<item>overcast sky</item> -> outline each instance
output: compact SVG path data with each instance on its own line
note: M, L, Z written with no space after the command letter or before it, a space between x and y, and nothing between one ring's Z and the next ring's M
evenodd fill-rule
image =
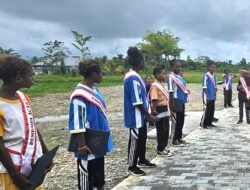
M73 40L70 30L75 30L93 37L92 41L88 44L92 54L96 56L105 54L110 56L114 56L118 53L125 54L128 47L136 44L141 41L147 30L155 31L165 29L169 29L177 36L181 38L179 46L186 50L181 56L185 58L188 54L193 58L203 55L206 55L216 60L233 60L237 63L243 56L250 62L250 1L244 0L20 0L0 0L0 46L6 48L12 48L24 56L42 55L42 44L51 40L56 40L64 41L74 55L79 53L70 45Z

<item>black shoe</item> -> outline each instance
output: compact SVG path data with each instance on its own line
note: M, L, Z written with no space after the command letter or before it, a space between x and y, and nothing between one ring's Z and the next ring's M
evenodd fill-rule
M210 125L208 126L210 127L217 127L217 126L212 124Z
M250 124L250 121L247 121L247 124Z
M208 126L204 126L201 128L206 129L210 129L210 127Z
M141 167L154 168L156 167L156 164L154 164L147 160L143 161L139 161L138 163L138 166Z
M225 104L224 107L224 108L228 108Z
M214 118L213 117L213 122L218 122L219 120L220 119Z
M184 140L181 139L177 141L180 143L181 144L189 144Z
M236 123L239 124L240 124L244 121L240 120Z
M136 176L143 176L147 174L142 170L140 168L136 167L137 168L129 168L128 171L131 175Z
M230 105L227 107L234 108L234 106L232 105Z

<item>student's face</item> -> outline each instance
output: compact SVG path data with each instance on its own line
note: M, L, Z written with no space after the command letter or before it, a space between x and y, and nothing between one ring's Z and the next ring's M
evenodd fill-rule
M177 74L179 74L181 69L182 69L180 62L176 62L174 65L173 72Z
M179 73L179 75L183 76L184 71L183 70L182 68Z
M94 79L94 82L97 83L101 83L103 78L103 73L101 69L97 74L96 71L93 75Z
M213 63L211 66L210 64L209 71L213 73L215 71L216 67L215 63L214 65Z
M157 79L162 82L166 81L166 76L167 78L166 71L164 70L162 70L161 73L160 73L157 75Z
M32 67L26 74L22 75L18 75L16 78L17 83L21 85L19 86L22 88L29 88L33 85L34 81L34 73Z
M146 76L146 82L150 83L154 82L153 81L152 77L148 76L147 78Z

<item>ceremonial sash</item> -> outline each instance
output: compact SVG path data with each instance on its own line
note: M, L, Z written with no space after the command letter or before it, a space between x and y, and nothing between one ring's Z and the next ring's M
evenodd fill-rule
M85 99L97 107L103 114L107 119L107 115L106 106L103 100L103 99L95 94L95 92L94 92L90 89L83 86L78 86L72 93L70 97L71 101L74 97L81 97Z
M22 148L21 153L7 148L6 149L9 153L15 166L19 169L21 173L27 176L31 173L32 169L32 165L34 164L34 160L37 146L37 132L36 127L30 102L29 101L22 92L17 91L16 94L18 98L21 103L22 110L24 118L25 130L25 137L24 139Z
M232 77L230 76L228 76L228 82L225 81L224 86L226 90L229 90L229 86L232 79Z
M169 76L174 82L181 90L183 93L187 95L187 101L189 101L190 97L189 98L190 95L187 89L186 88L185 84L177 77L176 76L174 73L171 73Z
M169 99L169 93L166 87L162 84L158 82L154 82L153 84L152 82L152 86L154 86L158 88L163 94L166 98L168 101Z
M213 74L212 76L210 72L207 72L206 74L212 83L213 83L214 87L216 87L216 85L215 80Z
M240 80L244 90L247 96L247 100L248 99L250 98L250 93L248 89L248 87L246 83L244 78L242 77L240 77Z
M128 73L127 72L124 78L125 81L127 79L134 76L138 78L143 87L146 93L146 87L144 81L143 81L138 73L131 69L130 70ZM149 96L147 96L146 98L147 102L146 100L147 107L149 111L150 113L151 111L151 109L148 102L149 100Z
M144 81L143 81L138 73L132 70L131 70L127 73L126 74L124 80L125 80L133 76L137 77L139 79L145 90L146 93L146 87Z

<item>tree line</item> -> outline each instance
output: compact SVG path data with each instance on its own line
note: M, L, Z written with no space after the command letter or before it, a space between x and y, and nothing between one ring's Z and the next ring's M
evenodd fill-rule
M198 71L202 71L206 70L206 62L211 58L207 56L200 56L196 58L191 58L189 55L185 60L180 58L181 53L186 50L179 47L180 38L176 36L169 30L164 30L155 32L149 30L142 39L143 40L136 45L141 49L145 56L146 67L146 71L151 72L153 67L156 65L164 65L168 70L170 60L175 58L180 60L184 69L187 70ZM84 60L88 58L93 58L97 60L101 65L104 71L108 74L121 74L125 72L129 67L126 57L122 54L118 54L110 58L106 55L101 56L97 57L93 57L87 44L93 37L80 33L76 31L71 31L73 36L74 41L71 43L74 48L76 48L81 56L81 60ZM72 54L69 48L65 46L64 42L57 40L53 40L55 41L50 41L43 44L42 47L43 56L39 57L34 56L29 60L33 64L42 61L49 67L52 72L56 72L54 68L59 66L59 72L64 75L65 71L65 65L64 61L66 57L70 56ZM250 62L247 62L246 58L242 58L238 63L233 63L232 60L220 61L218 60L216 61L218 70L222 71L225 69L229 69L233 72L237 72L240 67L250 67ZM12 54L10 55L20 56L13 48L7 49L0 47L0 54Z

